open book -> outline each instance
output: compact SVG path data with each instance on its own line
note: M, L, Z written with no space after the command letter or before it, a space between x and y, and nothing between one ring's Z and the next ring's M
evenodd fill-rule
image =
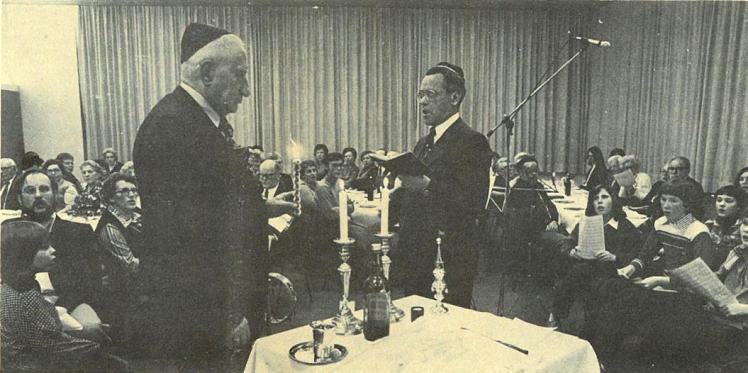
M423 163L411 152L406 152L384 161L383 166L390 172L395 175L401 174L414 176L427 175L430 173L430 169Z
M717 276L700 257L678 268L668 271L668 275L693 292L705 298L711 303L720 308L738 302L734 294L721 282Z

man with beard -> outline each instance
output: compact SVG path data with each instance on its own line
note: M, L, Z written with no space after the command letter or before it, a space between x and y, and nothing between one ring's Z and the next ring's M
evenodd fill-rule
M30 170L21 175L19 179L20 191L18 201L21 207L22 215L21 219L33 221L42 224L50 233L50 243L56 249L57 257L57 265L49 272L50 280L59 299L57 304L71 310L83 303L90 304L95 309L101 294L101 282L96 245L96 238L90 226L60 219L55 212L55 195L57 191L57 186L42 170Z

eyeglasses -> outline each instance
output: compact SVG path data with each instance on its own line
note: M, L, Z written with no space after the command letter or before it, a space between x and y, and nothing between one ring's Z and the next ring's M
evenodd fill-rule
M118 190L114 193L118 195L122 195L131 194L138 195L138 189L134 188L130 189L131 188L123 188L125 189Z
M27 194L32 194L32 195L37 193L37 191L43 193L47 193L51 191L52 190L51 186L47 185L42 185L38 187L39 188L32 186L27 186L22 189L22 193Z
M262 178L269 178L273 177L277 175L276 173L266 174L261 174L263 173L259 174L259 177Z
M668 167L667 169L668 171L672 171L687 170L688 168L689 167L681 166L679 167Z
M430 90L419 90L417 93L417 97L419 100L424 98L424 97L428 99L429 101L434 99L440 95L442 93L437 91L428 89Z

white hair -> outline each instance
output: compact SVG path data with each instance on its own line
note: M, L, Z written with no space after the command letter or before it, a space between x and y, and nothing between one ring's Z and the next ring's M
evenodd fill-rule
M16 167L17 169L17 166L14 160L10 158L1 158L0 161L0 167Z
M231 34L227 34L209 43L200 49L187 60L181 64L181 80L199 91L202 87L201 74L200 70L202 63L207 60L211 60L220 62L235 58L240 54L246 59L246 50L243 42L238 36Z

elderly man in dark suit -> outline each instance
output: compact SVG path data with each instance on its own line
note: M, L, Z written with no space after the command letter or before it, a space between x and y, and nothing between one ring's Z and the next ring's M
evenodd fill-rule
M250 324L261 319L267 276L267 208L261 197L261 188L257 179L248 172L232 137L234 131L225 116L236 111L243 98L249 95L247 54L241 38L224 30L201 24L191 24L185 30L181 44L181 84L154 107L139 128L133 152L143 211L143 228L147 247L140 259L149 302L146 321L154 332L151 353L176 357L185 370L230 371L229 363L237 356L232 353L245 348L250 339Z
M439 63L427 71L421 83L418 95L422 120L430 129L429 134L419 140L413 152L430 170L430 174L421 176L399 175L402 186L401 196L396 197L402 204L400 209L401 235L399 243L407 270L404 270L406 293L431 296L432 272L436 255L435 239L440 231L444 233L443 257L445 264L448 291L446 302L469 308L472 299L473 283L477 270L478 227L476 223L487 197L491 151L486 137L469 127L460 117L459 109L465 94L465 83L463 71L460 67L447 63Z

